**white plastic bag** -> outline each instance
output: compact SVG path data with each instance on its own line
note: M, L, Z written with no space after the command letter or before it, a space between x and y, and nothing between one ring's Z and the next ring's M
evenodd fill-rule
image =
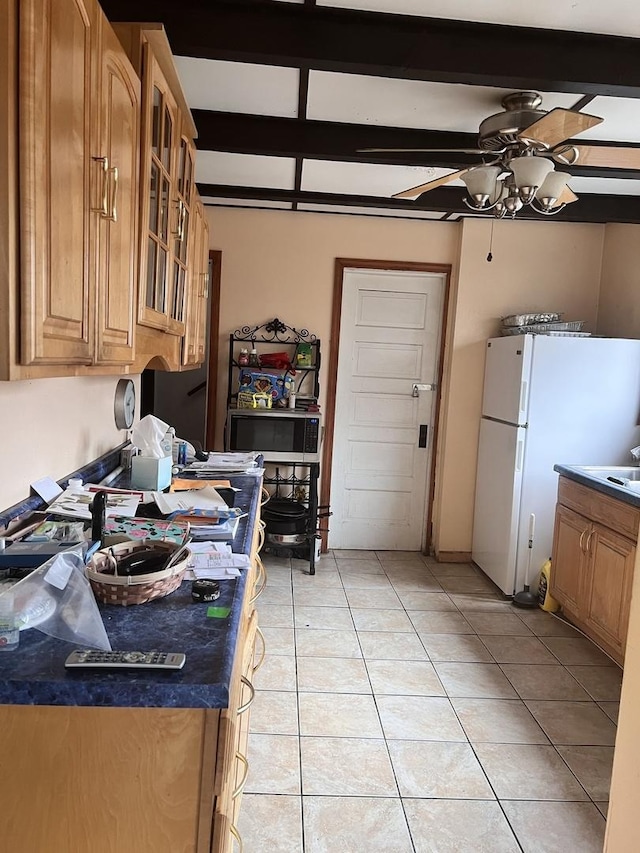
M21 631L32 627L48 635L88 648L110 651L111 647L98 606L85 573L84 556L86 545L71 548L56 555L10 588L14 603L14 610L17 614Z

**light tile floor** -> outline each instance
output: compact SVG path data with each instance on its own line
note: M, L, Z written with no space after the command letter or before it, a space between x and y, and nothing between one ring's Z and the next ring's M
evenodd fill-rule
M259 620L267 641L267 660L255 677L257 692L252 714L249 753L250 768L239 825L246 853L552 853L601 853L603 842L622 671L569 625L539 610L518 610L495 594L495 589L474 566L443 564L411 552L335 552L321 557L315 577L309 576L307 562L265 557L269 583L258 603Z

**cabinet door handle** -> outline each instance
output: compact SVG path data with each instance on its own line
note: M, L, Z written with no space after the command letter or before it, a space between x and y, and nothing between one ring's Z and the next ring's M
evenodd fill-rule
M182 240L181 230L182 212L182 208L183 204L181 199L176 202L176 218L176 230L172 232L172 236L179 240Z
M109 161L108 157L94 157L93 160L102 164L101 170L102 176L102 198L100 207L92 209L105 218L109 218L108 201L109 173Z
M183 201L182 206L181 232L180 240L184 242L186 229L187 211L186 206Z
M209 295L209 273L205 272L200 274L203 279L202 290L200 297L207 299Z
M252 673L254 674L260 669L264 662L266 653L266 640L262 631L259 626L256 626L256 636L260 638L262 647L259 659L257 663L255 663L252 669ZM255 649L254 652L255 655Z
M581 533L579 541L579 547L581 551L581 552L585 553L585 550L583 546L583 541L584 537L587 532L587 528L585 528Z
M253 685L249 679L244 676L241 676L241 683L248 687L250 691L251 695L247 702L242 705L238 708L236 713L239 716L247 711L253 702L255 698L255 689Z
M589 553L590 551L590 545L591 541L594 531L593 527L589 533L586 543L585 549L585 553Z
M113 223L117 222L117 204L118 182L119 175L118 174L118 167L114 167L108 170L112 177L111 205L111 212L108 217Z
M243 764L244 768L243 777L238 785L231 795L231 799L236 799L242 792L245 786L248 777L249 769L249 763L247 759L240 751L236 751L235 757Z
M238 843L239 849L239 853L243 853L244 847L243 849L243 844L242 839L237 828L236 828L234 824L230 824L228 829Z

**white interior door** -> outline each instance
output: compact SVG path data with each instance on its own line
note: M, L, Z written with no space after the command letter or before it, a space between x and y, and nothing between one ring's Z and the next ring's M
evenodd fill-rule
M432 452L433 420L435 410L445 279L443 274L389 270L344 269L331 486L331 517L329 543L332 548L396 550L421 550L425 540L426 504ZM434 386L433 390L424 390L412 397L413 384ZM426 436L426 442L420 442L421 427Z

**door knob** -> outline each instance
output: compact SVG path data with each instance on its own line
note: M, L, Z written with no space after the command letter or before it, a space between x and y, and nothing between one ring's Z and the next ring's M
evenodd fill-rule
M419 397L419 393L422 391L433 391L437 389L437 384L418 384L414 383L412 387L412 397Z

